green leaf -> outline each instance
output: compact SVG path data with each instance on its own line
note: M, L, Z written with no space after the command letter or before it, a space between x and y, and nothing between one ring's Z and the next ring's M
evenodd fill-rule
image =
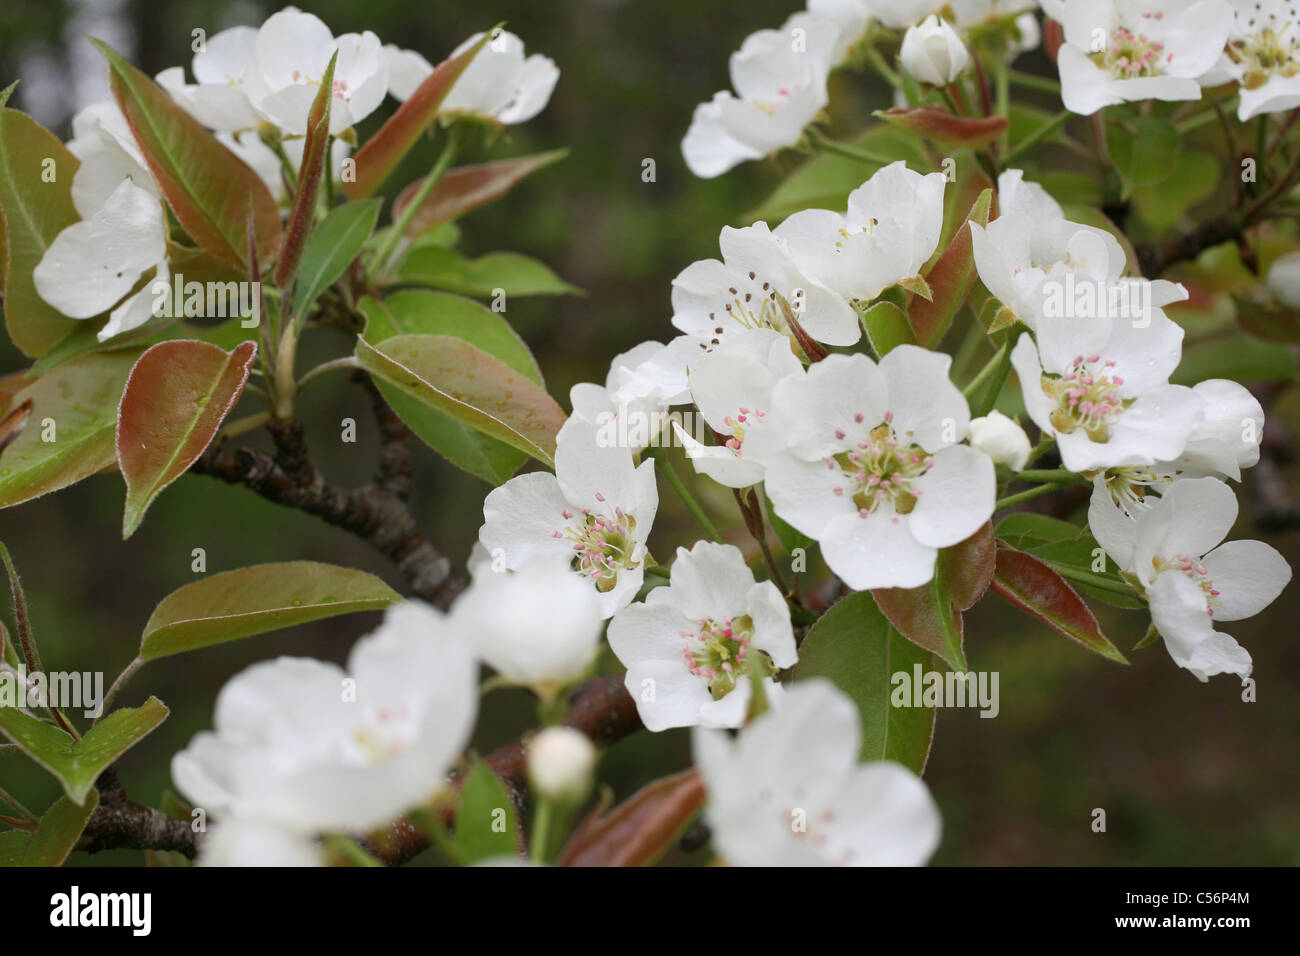
M1191 386L1209 378L1224 378L1247 384L1294 381L1299 371L1295 351L1287 345L1263 341L1250 335L1234 336L1227 345L1223 340L1197 342L1185 348L1181 363L1171 377L1171 383Z
M375 345L401 334L450 335L470 343L544 387L543 375L527 346L502 316L469 299L448 293L409 289L382 300L363 298L359 307L367 319L365 339ZM495 485L506 481L527 460L528 454L495 439L407 394L396 386L378 378L375 382L392 408L422 441L460 468Z
M529 455L552 468L556 435L567 416L544 389L497 358L463 340L443 335L401 335L386 340L377 348L363 338L357 339L356 354L362 367L432 409L445 414Z
M909 304L908 313L918 344L933 349L946 333L957 313L969 297L976 278L970 225L971 221L984 227L995 212L992 189L985 189L979 195L966 218L942 253L927 272L925 277L931 289L930 301L915 295Z
M250 216L259 257L266 264L276 259L283 237L278 206L260 176L240 160L153 81L101 41L90 38L110 64L110 88L125 117L155 179L180 224L199 247L229 265L246 271L248 265Z
M157 344L140 356L126 384L118 414L116 441L118 465L127 486L122 535L127 539L140 524L149 505L162 490L186 472L214 439L225 417L239 400L258 349L254 342L245 342L229 353L213 345L193 340L178 340Z
M356 200L372 196L434 121L443 100L464 71L491 37L491 32L485 32L479 41L459 54L440 63L383 125L355 154L357 176L355 180L343 182L343 190L349 199Z
M1158 117L1142 117L1136 121L1135 128L1132 132L1122 123L1110 124L1107 130L1107 145L1112 161L1123 182L1125 198L1140 187L1152 187L1168 179L1176 166L1181 148L1181 141L1175 126L1166 119Z
M1220 167L1214 156L1201 150L1185 149L1179 152L1172 172L1159 188L1138 189L1132 198L1141 218L1158 230L1168 229L1179 224L1195 205L1211 197L1221 181Z
M1074 589L1047 563L1032 555L1000 545L997 552L997 564L991 587L997 594L1022 611L1048 624L1058 632L1100 655L1118 663L1127 664L1127 660L1104 635L1092 611Z
M1088 530L1049 516L1027 512L1015 512L1004 518L996 527L995 536L1018 550L1029 553L1058 568L1070 569L1103 578L1120 588L1126 588L1127 584ZM1136 594L1127 597L1112 590L1092 587L1080 581L1075 581L1078 589L1089 595L1118 607L1134 609L1145 608L1145 604ZM1104 562L1104 570L1093 570L1099 561Z
M22 865L27 846L31 838L31 834L18 830L0 832L0 868L18 867Z
M296 301L299 312L303 312L330 286L341 276L356 257L374 230L382 200L373 199L344 204L332 210L314 230L305 248L297 278Z
M413 236L423 234L437 226L448 223L505 195L527 176L567 156L569 151L562 149L539 154L453 168L447 171L412 219L408 234ZM406 207L420 189L424 180L422 176L402 190L393 206L393 219L400 219Z
M424 246L412 250L400 265L393 280L394 284L414 284L487 298L496 296L499 289L509 296L582 294L580 289L563 281L548 266L537 260L519 253L503 252L490 253L476 259L470 259L453 250L434 246Z
M66 363L29 384L14 396L14 406L30 399L33 413L27 427L0 455L0 508L9 507L70 485L113 465L116 459L114 443L117 410L121 394L139 351L131 350L89 354ZM43 441L46 419L53 422L55 441Z
M833 606L809 631L800 648L800 658L794 674L799 681L817 676L828 678L854 701L858 708L862 727L861 760L866 761L885 759L898 761L920 774L926 765L933 737L936 712L932 707L894 707L891 701L891 677L900 671L912 677L915 665L925 670L932 669L934 656L904 639L890 624L868 592L854 592Z
M0 707L0 732L33 760L57 778L72 801L83 806L101 772L159 725L169 714L168 708L155 697L151 697L139 708L120 708L102 718L79 742L57 726L24 713L16 708Z
M177 589L161 601L145 625L139 656L146 661L347 613L381 610L401 601L401 597L377 577L357 570L307 560L257 565L215 574Z
M513 856L518 852L519 829L514 804L502 782L482 760L476 757L461 792L455 819L455 839L469 863L494 857ZM504 828L500 823L504 813Z
M31 836L23 856L22 865L40 867L60 867L75 848L98 803L99 796L98 791L91 789L88 798L80 805L67 796L63 796L52 805L41 818L37 832Z
M782 184L757 208L745 215L746 222L761 219L774 222L802 209L811 208L842 209L846 204L848 195L880 168L882 164L847 157L837 154L822 154L809 159L784 180ZM929 170L931 165L915 136L903 130L880 123L848 142L895 160L905 160L912 168Z
M883 300L876 303L862 313L861 319L871 345L878 356L882 358L896 346L906 344L916 345L916 339L906 313L896 305L888 301Z
M70 188L80 161L52 134L25 114L0 105L0 282L4 295L4 321L12 342L30 358L45 354L81 323L66 317L39 297L34 284L33 271L58 233L81 219L72 202ZM51 169L56 179L46 183L43 173Z

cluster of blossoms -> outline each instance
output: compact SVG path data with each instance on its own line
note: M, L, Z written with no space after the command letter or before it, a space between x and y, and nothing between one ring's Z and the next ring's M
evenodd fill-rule
M191 61L195 83L187 83L182 66L159 72L156 82L260 177L286 208L289 195L282 170L301 166L308 113L331 59L336 54L330 115L331 150L327 173L337 182L346 178L353 126L374 112L388 96L403 102L433 69L421 55L382 43L372 32L335 36L317 16L289 7L269 17L260 28L234 26L207 39ZM151 307L171 278L170 257L178 251L169 244L160 190L116 101L109 99L86 107L75 116L69 150L80 160L71 190L80 221L64 229L49 247L33 274L40 297L70 318L87 319L110 313L98 336L103 341L145 325L153 316ZM499 30L465 70L440 106L440 116L506 125L527 121L544 108L559 76L553 61L540 55L525 57L522 40ZM479 33L457 48L457 54L479 42Z

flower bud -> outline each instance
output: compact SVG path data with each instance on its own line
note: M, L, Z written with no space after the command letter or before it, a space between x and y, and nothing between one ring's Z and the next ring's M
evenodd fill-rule
M534 737L528 747L527 760L527 772L531 788L542 798L566 805L573 805L582 801L590 791L596 755L596 748L585 735L570 727L558 726L544 729Z
M900 53L903 67L918 81L937 86L947 85L955 80L966 67L969 61L969 55L957 34L946 21L932 14L919 24L908 29L903 40Z
M1267 276L1267 287L1274 298L1282 305L1290 309L1300 309L1300 251L1293 251L1283 255L1273 262Z
M1024 468L1031 450L1030 442L1025 432L1016 422L994 409L988 416L971 420L969 428L970 445L986 453L995 463L1005 464L1017 473Z

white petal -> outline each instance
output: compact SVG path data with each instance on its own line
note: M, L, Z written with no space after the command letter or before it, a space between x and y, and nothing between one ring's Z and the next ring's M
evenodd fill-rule
M1205 555L1202 562L1208 570L1206 577L1220 593L1213 605L1214 621L1235 621L1253 616L1272 603L1291 579L1291 567L1276 549L1260 541L1241 540L1226 542Z

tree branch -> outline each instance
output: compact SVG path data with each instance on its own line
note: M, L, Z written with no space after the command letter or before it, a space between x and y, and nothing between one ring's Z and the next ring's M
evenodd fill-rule
M97 783L100 794L100 800L83 833L78 849L90 853L120 848L179 852L191 860L195 857L198 846L198 836L187 822L169 816L159 810L137 804L128 799L114 771L111 767L103 773Z

